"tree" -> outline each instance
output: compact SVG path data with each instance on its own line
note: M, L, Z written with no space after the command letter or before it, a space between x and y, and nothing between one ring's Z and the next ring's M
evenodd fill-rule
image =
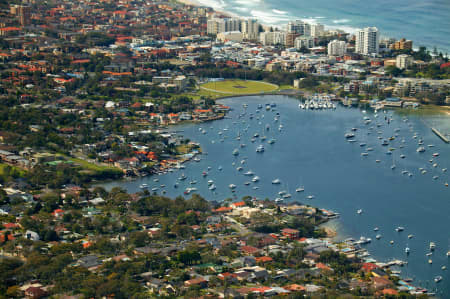
M177 260L182 263L186 265L191 265L195 262L201 260L201 256L197 249L190 249L192 250L186 249L188 250L180 251L178 252L177 256Z
M395 66L387 66L385 69L385 70L387 74L392 76L394 77L398 77L402 72L403 71Z

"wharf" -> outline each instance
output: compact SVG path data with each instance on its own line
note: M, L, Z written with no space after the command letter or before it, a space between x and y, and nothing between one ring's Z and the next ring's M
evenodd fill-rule
M446 137L439 131L435 128L432 127L431 130L440 138L446 143L449 143L450 142L448 138Z

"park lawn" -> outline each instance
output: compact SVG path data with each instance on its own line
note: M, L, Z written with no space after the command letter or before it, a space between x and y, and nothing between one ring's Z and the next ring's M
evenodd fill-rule
M267 92L271 92L277 90L279 86L261 81L256 81L234 80L223 80L225 81L209 82L204 84L199 88L209 92L218 93L222 95L229 95L250 94L257 94Z
M18 172L20 177L21 177L25 176L26 172L26 171L20 168L3 163L0 163L0 176L3 176L4 174L5 169L7 166L11 167L12 172L13 171L17 171Z
M98 165L87 161L82 159L70 157L66 157L66 159L75 163L79 165L83 168L87 170L91 170L93 171L100 172L106 170L113 170L120 171L120 169L116 168L117 167Z
M278 89L279 90L288 90L295 89L292 85L286 84L282 85L280 85Z
M181 155L187 154L192 150L192 146L185 144L181 144L182 145L178 145L176 148L177 153Z

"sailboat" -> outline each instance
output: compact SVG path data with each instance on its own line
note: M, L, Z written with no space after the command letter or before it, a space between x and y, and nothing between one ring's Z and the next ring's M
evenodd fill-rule
M303 192L304 191L304 187L302 186L298 188L297 187L296 192Z
M298 192L302 192L306 189L303 188L305 187L301 185L300 187L299 185L298 189L297 187L295 191L298 193Z
M410 249L407 244L407 247L405 248L405 252L408 256L410 252Z

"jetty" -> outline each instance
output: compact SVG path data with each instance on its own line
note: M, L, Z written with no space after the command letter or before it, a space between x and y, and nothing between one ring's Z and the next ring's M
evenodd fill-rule
M436 129L437 128L432 127L431 130L440 138L446 143L449 143L450 142L448 138L441 133L441 132Z

